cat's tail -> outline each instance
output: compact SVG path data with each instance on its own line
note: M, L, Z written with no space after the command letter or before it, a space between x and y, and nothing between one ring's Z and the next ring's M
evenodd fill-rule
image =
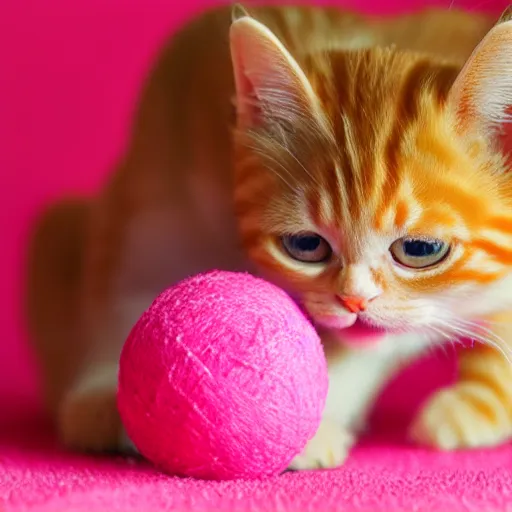
M79 327L80 293L84 252L90 207L86 200L70 200L60 202L48 208L39 218L35 225L29 242L26 281L25 307L30 337L40 366L44 398L50 414L54 416L62 396L70 381L82 352L81 333Z

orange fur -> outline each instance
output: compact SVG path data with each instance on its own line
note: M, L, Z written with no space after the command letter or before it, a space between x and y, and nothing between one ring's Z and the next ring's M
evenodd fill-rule
M119 427L111 411L119 349L136 318L161 289L191 273L211 268L246 269L261 273L298 297L317 323L326 347L331 383L325 417L317 435L292 465L298 468L340 464L376 393L401 362L417 355L431 343L468 335L503 349L511 333L496 334L476 324L512 309L512 294L505 290L512 263L512 180L508 176L508 157L496 137L512 101L507 80L512 68L506 49L512 38L512 30L506 14L498 24L487 16L448 10L431 10L390 18L375 18L331 9L254 7L246 11L221 8L204 14L178 33L164 50L142 96L129 152L101 196L93 202L81 243L83 263L73 293L79 295L80 325L88 348L72 383L48 387L64 441L74 447L89 449L111 448ZM345 320L350 316L337 299L339 295L360 297L369 305L358 317L366 327L378 327L388 334L371 350L347 348L350 327L342 331L324 322ZM414 270L398 263L390 248L404 237L439 239L450 247L445 258L429 268ZM333 252L325 261L310 264L289 257L281 237L304 232L319 233ZM449 392L488 423L495 419L488 403L477 400L474 389L495 386L492 375L480 378L472 370L462 374L458 387ZM435 399L413 428L419 439L442 447L465 446L468 438L458 425L449 443L440 438ZM43 326L33 314L34 337L49 344L52 336L62 341L75 333L55 315ZM498 352L475 351L466 357L479 361L489 360L505 379L512 378ZM30 293L33 313L56 292L32 279ZM509 422L495 422L494 438L488 433L482 443L497 442L512 434ZM94 432L87 418L103 418ZM359 388L358 398L349 393L353 385ZM509 394L495 394L497 403Z

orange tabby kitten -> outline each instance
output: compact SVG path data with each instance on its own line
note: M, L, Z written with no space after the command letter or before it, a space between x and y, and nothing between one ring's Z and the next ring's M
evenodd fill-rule
M332 467L341 464L377 393L400 366L432 345L467 335L503 350L512 337L509 313L512 309L512 181L501 142L512 101L512 23L505 14L499 22L482 15L434 10L388 19L364 17L331 9L258 7L251 10L221 8L205 14L182 30L165 50L144 92L128 154L101 196L89 204L77 202L56 207L41 221L30 253L29 302L31 325L45 374L49 407L55 412L63 441L71 447L89 450L118 449L123 437L115 403L118 355L132 324L161 290L190 274L212 268L255 271L289 290L307 308L322 335L329 364L330 389L323 420L317 434L292 464L294 468ZM497 444L512 436L512 368L498 350L476 348L465 352L459 383L433 396L414 423L412 433L418 441L446 449Z

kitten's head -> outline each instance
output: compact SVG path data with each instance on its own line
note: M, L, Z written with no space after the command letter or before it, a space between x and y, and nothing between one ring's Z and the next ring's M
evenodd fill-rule
M231 47L236 86L237 126L235 141L235 202L242 241L251 259L265 275L295 294L317 324L339 332L342 340L353 341L350 334L395 331L449 332L467 330L469 320L479 320L495 312L512 307L512 209L512 182L502 140L512 100L512 22L505 20L492 29L462 68L424 56L387 49L327 52L296 60L269 29L246 15L231 24Z

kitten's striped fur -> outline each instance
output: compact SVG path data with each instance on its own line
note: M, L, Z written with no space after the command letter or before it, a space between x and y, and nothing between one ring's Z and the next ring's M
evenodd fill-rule
M368 18L331 9L259 7L246 12L224 8L207 13L182 30L163 53L143 95L130 150L98 201L73 207L83 233L72 245L84 258L75 260L75 281L59 279L60 265L50 254L67 246L58 236L59 213L34 240L29 296L33 332L46 372L49 405L56 412L63 440L73 447L96 450L117 447L121 430L114 404L117 356L131 325L159 291L188 274L213 267L256 271L286 288L305 305L322 335L329 364L330 388L324 419L316 436L292 465L297 468L326 467L341 463L378 390L400 366L432 344L468 335L487 343L464 353L459 383L431 398L411 429L417 440L443 448L489 445L508 439L512 433L510 402L512 370L506 359L512 332L508 311L512 311L512 184L501 142L512 97L512 25L506 13L499 23L487 16L438 9L387 19ZM416 272L395 263L388 248L404 235L438 238L452 245L447 257L433 268ZM305 264L290 258L281 246L280 236L307 231L321 234L335 252L325 264ZM367 347L358 347L353 328L333 329L351 314L338 300L338 295L361 297L368 307L357 316L365 324L381 328L386 334ZM61 310L50 310L54 293L77 315L60 321Z

